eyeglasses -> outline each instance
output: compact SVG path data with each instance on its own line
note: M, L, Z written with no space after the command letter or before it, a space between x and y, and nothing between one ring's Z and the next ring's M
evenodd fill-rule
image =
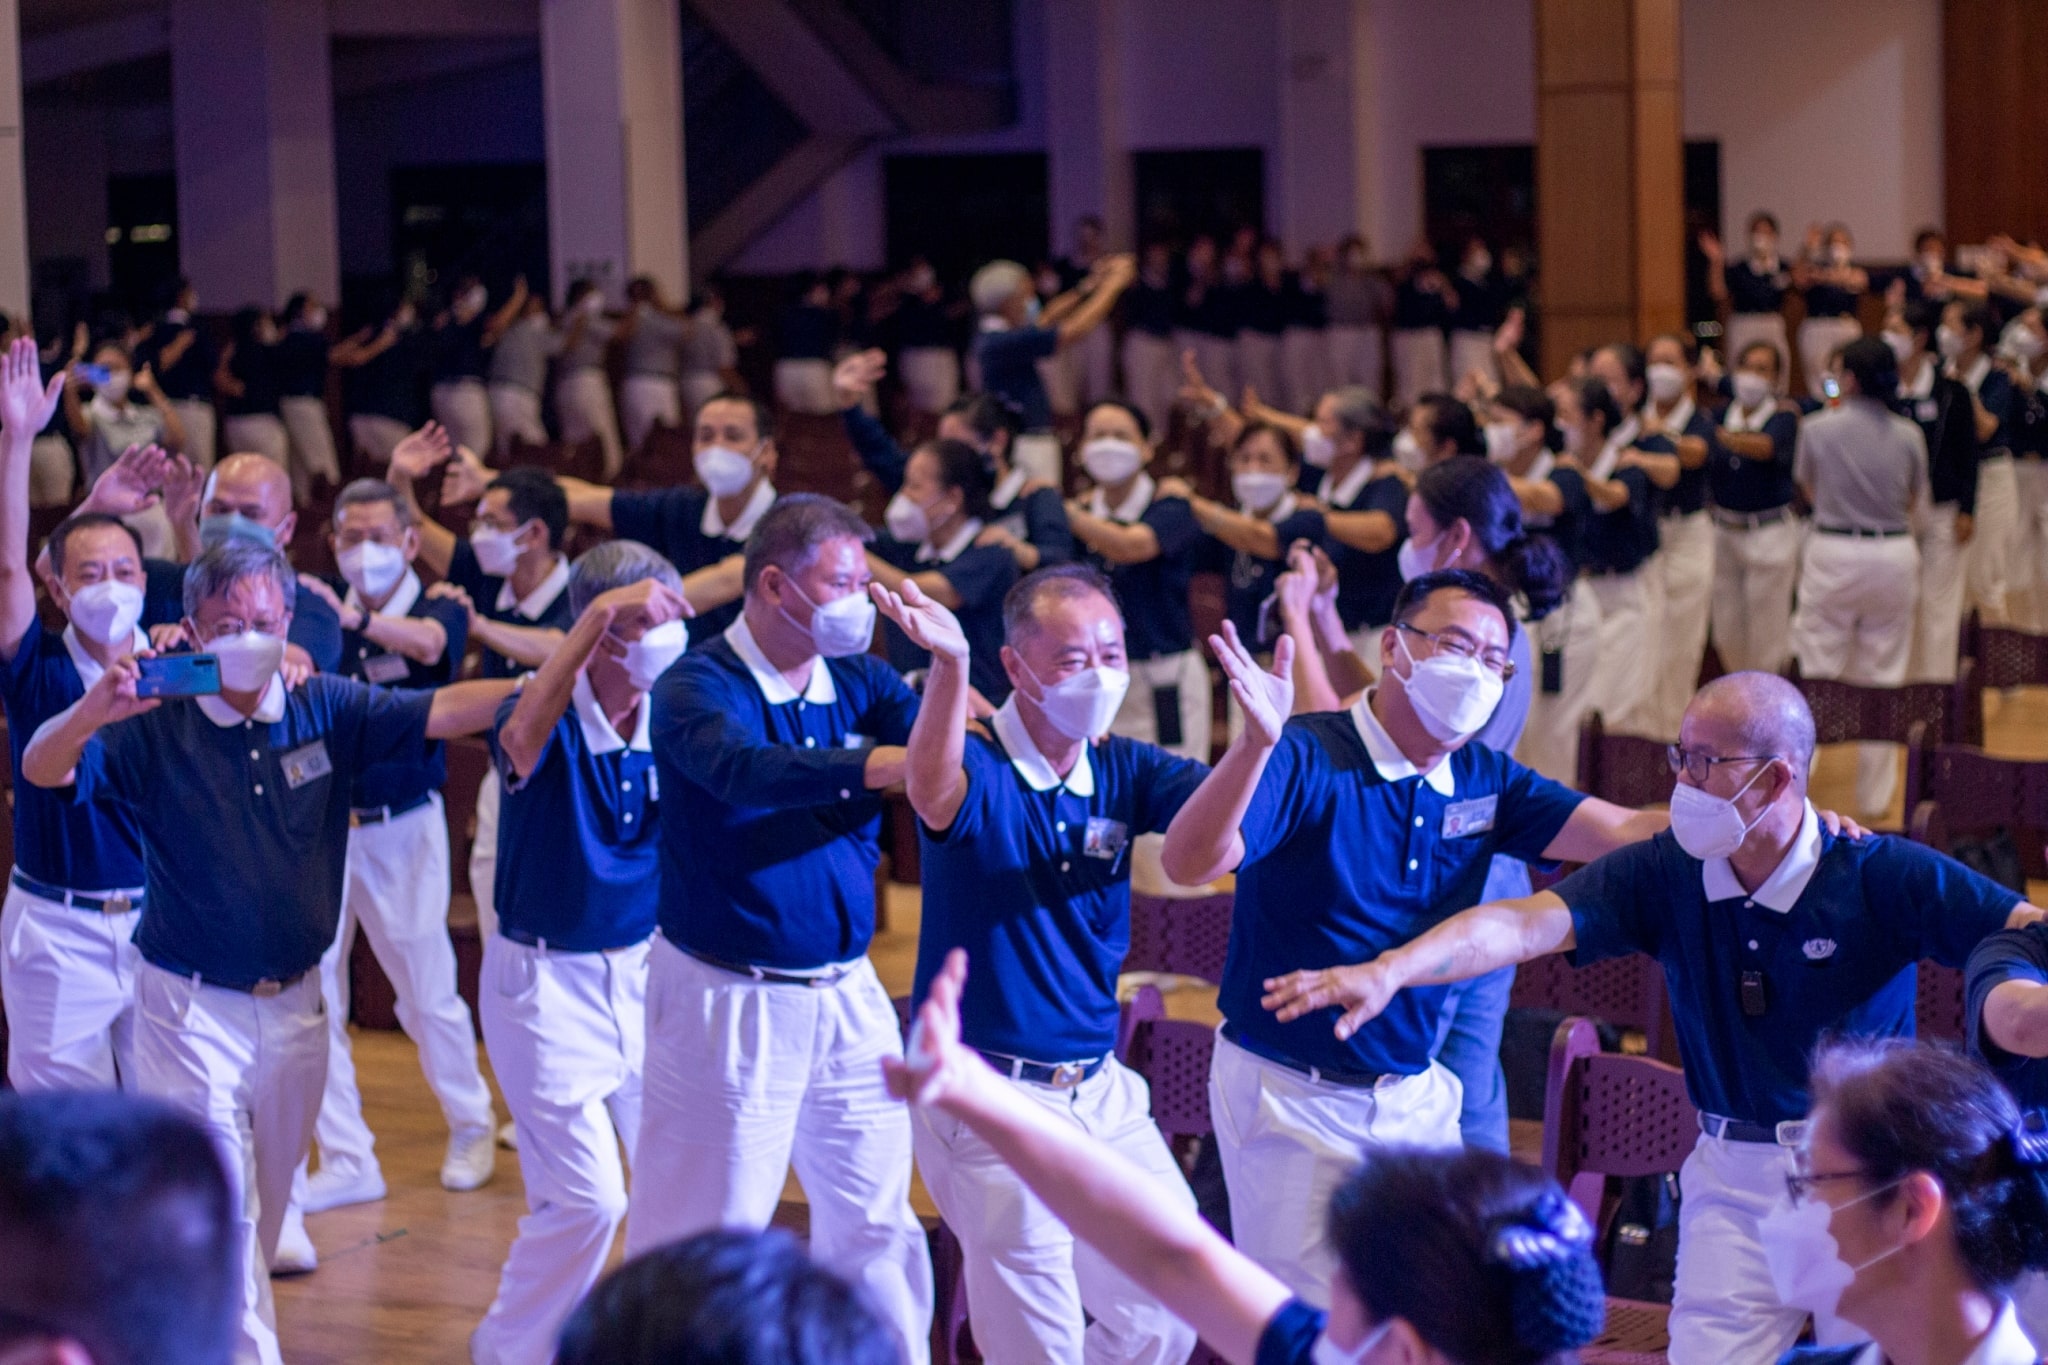
M1686 749L1679 745L1667 745L1667 760L1673 774L1685 774L1695 785L1704 785L1709 778L1714 767L1722 764L1744 762L1768 762L1783 757L1777 754L1720 757Z
M237 618L223 618L207 631L206 642L252 631L263 635L284 636L289 623L283 618L254 619L245 622Z
M1485 649L1468 635L1454 628L1440 633L1432 633L1405 622L1397 623L1397 629L1419 636L1427 641L1437 650L1457 657L1474 659L1498 674L1505 681L1514 677L1516 669L1507 652L1501 649Z
M1786 1174L1785 1179L1790 1202L1795 1206L1804 1203L1816 1185L1826 1182L1854 1179L1868 1179L1868 1173L1861 1170L1839 1171L1841 1172Z

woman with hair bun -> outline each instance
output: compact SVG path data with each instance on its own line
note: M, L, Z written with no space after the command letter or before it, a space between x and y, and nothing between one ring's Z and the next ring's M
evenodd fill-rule
M2024 1273L2048 1266L2048 1133L2038 1112L2027 1116L1984 1065L1959 1053L1903 1039L1840 1042L1823 1048L1814 1063L1807 1145L1783 1203L1758 1223L1777 1295L1788 1306L1806 1309L1823 1325L1837 1318L1871 1335L1871 1345L1794 1349L1785 1365L2031 1365L2041 1359L2019 1322L2008 1291Z

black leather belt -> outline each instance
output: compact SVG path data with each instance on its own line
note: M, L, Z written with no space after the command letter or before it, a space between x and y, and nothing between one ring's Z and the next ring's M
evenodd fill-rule
M1388 1074L1359 1070L1322 1068L1310 1065L1277 1053L1272 1049L1244 1038L1232 1024L1226 1022L1220 1031L1223 1039L1262 1059L1307 1076L1312 1080L1346 1088L1368 1089L1375 1087Z
M303 981L315 969L309 968L281 979L263 979L255 981L229 981L211 977L204 973L187 970L151 961L152 965L177 977L203 985L250 995L259 998L273 998Z
M1772 1125L1749 1122L1701 1112L1698 1120L1702 1132L1710 1136L1734 1142L1783 1146L1798 1146L1804 1141L1808 1126L1805 1120L1787 1121Z
M698 961L717 970L768 984L799 985L814 989L825 989L836 985L852 973L853 967L836 967L817 974L789 973L747 964L732 963L686 948L681 950Z
M1107 1055L1087 1060L1058 1063L1043 1063L983 1050L975 1049L996 1071L1012 1080L1046 1086L1056 1089L1071 1089L1098 1074L1109 1060Z
M387 806L351 809L351 825L358 827L385 823L416 810L429 803L432 795L431 790L407 801Z
M1816 531L1823 534L1863 539L1885 539L1905 536L1911 534L1907 528L1885 529L1867 529L1823 526L1815 526Z
M1735 530L1752 530L1782 522L1790 518L1793 514L1789 505L1756 512L1740 512L1719 508L1713 509L1712 515L1716 525Z
M48 884L27 875L17 868L11 874L11 881L30 895L72 908L110 915L127 913L142 908L143 894L118 891L102 893L82 893Z

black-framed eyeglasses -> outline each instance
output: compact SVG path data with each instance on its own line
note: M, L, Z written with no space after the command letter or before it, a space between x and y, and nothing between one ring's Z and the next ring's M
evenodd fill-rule
M1785 1180L1790 1202L1795 1206L1804 1203L1817 1184L1854 1179L1859 1180L1869 1178L1867 1172L1862 1170L1846 1170L1848 1171L1813 1173L1786 1173Z
M1397 629L1411 633L1427 640L1435 649L1454 656L1476 660L1506 681L1515 675L1515 665L1505 650L1484 648L1462 631L1433 633L1405 622L1397 623Z
M1686 775L1695 785L1705 785L1715 766L1731 763L1773 761L1783 756L1774 754L1729 756L1721 757L1690 750L1676 744L1667 746L1667 760L1673 773Z

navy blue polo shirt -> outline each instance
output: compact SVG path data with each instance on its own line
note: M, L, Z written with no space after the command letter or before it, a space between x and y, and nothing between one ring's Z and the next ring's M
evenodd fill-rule
M468 612L450 598L425 599L417 576L410 570L386 605L383 613L437 620L447 633L447 645L439 662L428 666L385 650L357 632L344 631L341 662L337 674L377 685L422 689L440 688L458 679L467 641ZM352 800L358 810L407 805L446 785L446 747L439 741L428 741L419 753L369 765L358 774Z
M325 601L307 590L297 591L291 622L287 632L287 641L305 650L317 671L333 673L339 666L342 646L339 616ZM165 560L144 559L145 599L140 625L146 629L158 625L180 623L184 618L183 585L188 566Z
M52 886L81 891L131 890L145 885L141 833L133 815L123 807L107 801L78 802L57 791L34 786L22 778L22 755L40 725L84 697L87 687L64 635L48 632L37 617L32 615L13 659L0 663L0 698L7 716L13 767L14 864L27 875Z
M343 380L344 406L350 414L381 416L417 427L425 409L421 392L421 381L425 363L426 335L415 328L400 335L391 346L363 364L345 369Z
M483 338L488 316L481 312L467 323L452 320L436 330L432 372L435 383L454 382L469 379L482 380L487 370L487 350Z
M1347 630L1383 626L1391 620L1393 604L1402 584L1398 561L1399 544L1407 537L1405 515L1409 486L1393 472L1369 478L1347 502L1339 497L1326 472L1318 470L1308 490L1337 511L1382 511L1392 518L1396 529L1395 542L1382 552L1366 552L1342 543L1326 531L1321 542L1338 575L1336 605L1340 619Z
M1261 606L1271 597L1278 578L1286 568L1284 553L1297 540L1321 543L1326 532L1322 514L1312 506L1284 507L1284 514L1274 522L1282 558L1269 559L1240 550L1234 550L1215 537L1204 535L1197 559L1198 567L1224 574L1226 581L1226 614L1249 647L1259 649L1271 643L1259 639L1257 629ZM1278 628L1277 614L1272 623Z
M1128 328L1162 339L1170 336L1174 327L1176 308L1176 296L1172 287L1156 287L1141 281L1128 288L1123 297Z
M1806 311L1809 317L1837 317L1854 315L1858 297L1850 291L1826 284L1813 284L1805 290Z
M295 328L284 333L276 347L276 365L280 394L287 397L321 397L325 394L329 344L322 333Z
M2017 929L2003 929L1984 938L1970 954L1965 971L1965 1009L1969 1049L1985 1061L2011 1091L2023 1109L2048 1108L2048 1060L2009 1053L1990 1040L1983 1030L1983 1013L1988 996L1997 985L2014 980L2035 984L2048 984L2048 925L2033 923Z
M1657 520L1657 491L1642 468L1632 467L1615 471L1610 478L1629 487L1629 501L1621 507L1606 512L1592 506L1588 498L1588 513L1582 520L1580 530L1581 561L1590 570L1607 573L1632 573L1656 551L1660 541ZM1577 478L1576 471L1561 471L1558 480L1562 485L1565 474Z
M1657 959L1665 973L1689 1094L1700 1110L1767 1126L1806 1116L1809 1060L1822 1035L1910 1036L1914 1033L1915 963L1924 956L1960 969L1977 943L2001 928L2021 897L1923 845L1884 835L1852 840L1829 836L1809 809L1799 842L1778 874L1750 895L1719 862L1705 870L1667 832L1593 862L1554 888L1571 910L1577 944L1571 960L1579 966L1638 951ZM1740 982L1745 972L1761 972L1767 1011L1755 1017L1743 1014ZM1792 865L1801 848L1818 860L1801 888Z
M953 609L970 646L970 683L993 703L1000 704L1012 690L999 656L1004 640L1002 599L1020 575L1016 561L1009 549L1001 545L977 546L972 543L983 527L978 520L971 520L957 533L956 541L966 542L950 559L918 559L920 547L883 535L873 544L876 555L907 574L938 571L961 597L960 605ZM890 665L902 673L928 667L930 654L912 643L896 624L883 618L884 637Z
M321 673L287 694L275 679L265 706L279 705L276 721L236 718L223 727L210 717L217 699L176 701L102 730L88 743L77 769L74 800L115 802L131 812L141 829L148 896L135 940L145 960L179 975L200 974L213 984L245 988L264 980L285 980L311 969L334 940L339 916L353 783L363 768L416 753L424 741L432 693L386 690Z
M1709 472L1716 427L1712 414L1695 406L1678 435L1696 437L1709 445L1708 461L1695 469L1681 466L1678 483L1670 489L1662 491L1661 503L1665 514L1686 515L1704 511L1707 504ZM1666 434L1644 437L1638 444L1642 449L1678 456L1677 437Z
M1205 765L1117 735L1089 747L1063 782L1031 741L1012 702L993 720L994 738L969 734L963 760L969 790L949 829L936 833L921 824L923 908L914 996L921 1001L950 948L965 947L974 968L962 1004L962 1037L970 1046L1012 1057L1053 1063L1099 1057L1114 1049L1118 1025L1117 978L1130 945L1130 841L1142 834L1163 831L1209 771Z
M1201 531L1189 503L1183 498L1150 496L1149 474L1143 476L1147 501L1135 521L1152 529L1159 544L1160 554L1142 563L1115 564L1094 555L1090 558L1110 579L1126 623L1128 657L1135 662L1184 652L1193 646L1188 590ZM1133 497L1120 509L1109 509L1108 518L1121 524L1134 524L1116 513L1129 511Z
M656 928L660 883L657 789L650 743L651 702L643 698L631 739L618 735L596 701L585 676L577 676L571 704L552 729L526 779L517 781L499 746L501 732L519 700L510 696L501 705L489 739L504 789L499 818L495 894L500 933L512 940L570 952L600 952L646 941Z
M1725 264L1724 277L1728 291L1731 312L1739 314L1774 314L1780 312L1783 298L1789 283L1789 274L1781 268L1759 273L1750 258Z
M1758 433L1770 438L1773 453L1769 460L1756 460L1737 454L1721 441L1718 427L1710 441L1708 465L1709 489L1713 505L1735 513L1758 513L1788 506L1792 502L1795 490L1792 472L1798 427L1797 413L1779 404L1764 421ZM1735 415L1732 408L1724 416L1724 421Z
M805 693L795 693L760 655L742 616L726 634L690 651L653 689L652 741L666 812L662 825L660 929L673 945L720 961L787 970L812 969L861 957L872 938L881 799L863 787L869 747L905 744L918 707L915 695L884 662L867 653L817 661Z
M1422 290L1411 275L1396 286L1392 325L1397 330L1443 329L1449 325L1451 315L1447 301L1441 293Z
M262 343L249 339L237 343L229 362L230 373L244 386L240 394L222 396L222 411L229 416L277 414L280 394L276 343Z
M1315 1347L1327 1324L1327 1313L1296 1297L1285 1303L1266 1324L1257 1342L1254 1365L1315 1365Z
M618 491L612 494L610 508L614 534L649 545L671 561L682 576L706 568L743 551L752 527L775 501L775 489L763 480L738 519L731 527L717 521L708 491L695 485L640 492ZM741 605L737 600L687 619L689 639L693 645L717 637L737 618ZM706 531L707 509L714 513L713 530Z
M154 323L149 337L137 345L134 358L136 366L149 365L166 397L174 401L212 402L214 397L213 381L218 352L208 327L188 318L180 322L166 315ZM162 351L188 329L193 333L193 339L173 365L162 364Z
M1058 353L1060 336L1057 329L1031 326L978 331L972 344L979 365L983 390L1008 400L1020 409L1025 432L1049 431L1052 425L1051 408L1036 366L1038 361Z
M560 581L554 593L536 615L528 615L519 602L506 602L507 578L484 573L467 538L456 539L446 579L464 590L477 611L492 620L518 626L566 631L575 623L567 589L568 566L559 556L554 574ZM527 671L527 666L512 661L488 647L482 651L480 676L489 680L517 677Z
M1240 826L1246 854L1237 874L1236 906L1218 1005L1244 1045L1252 1051L1326 1069L1416 1074L1429 1066L1446 985L1400 991L1386 1010L1344 1043L1332 1032L1339 1011L1326 1009L1284 1025L1260 1005L1264 980L1294 971L1368 961L1479 901L1495 854L1537 861L1585 798L1485 747L1470 743L1455 751L1428 780L1417 775L1369 713L1360 721L1370 694L1349 710L1294 717L1271 756ZM1379 752L1369 747L1360 723L1368 724Z

